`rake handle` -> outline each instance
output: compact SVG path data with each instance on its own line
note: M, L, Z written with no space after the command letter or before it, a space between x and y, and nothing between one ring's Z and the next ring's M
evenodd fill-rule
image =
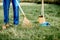
M44 0L42 0L42 4L41 15L43 15L44 18Z
M24 12L21 7L17 0L16 1L24 17L26 17Z

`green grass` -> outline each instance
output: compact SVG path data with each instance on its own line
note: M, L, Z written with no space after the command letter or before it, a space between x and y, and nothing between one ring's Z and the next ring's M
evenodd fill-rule
M41 4L35 4L31 5L28 5L30 6L24 5L22 5L22 7L28 19L32 22L33 26L32 28L24 28L21 26L23 18L21 11L19 16L21 17L19 17L20 21L20 25L19 23L18 27L15 28L13 24L13 27L11 26L5 30L4 29L1 33L0 31L0 40L60 40L60 6L59 5L51 4L45 4L45 15L46 19L50 24L50 26L48 27L43 27L39 26L39 24L37 22L38 17L41 13ZM1 5L0 7L0 27L2 27L3 23L4 25L3 18L3 9ZM13 14L12 7L10 7L10 11L9 16L10 20L9 20L12 25L13 23ZM0 29L1 29L2 28L0 28Z

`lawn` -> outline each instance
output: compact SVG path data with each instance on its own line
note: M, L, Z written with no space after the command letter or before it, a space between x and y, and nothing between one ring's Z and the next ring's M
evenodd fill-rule
M60 40L60 6L59 5L51 4L45 4L45 14L46 22L47 20L50 24L50 26L44 27L39 26L39 25L38 21L37 23L38 17L41 13L41 4L32 4L30 5L21 5L23 10L24 10L25 13L27 17L32 23L32 25L33 23L32 28L24 28L21 26L22 24L23 17L21 11L19 14L19 20L20 18L19 22L20 20L18 27L16 27L13 25L6 29L7 30L2 30L2 32L0 32L0 40ZM3 18L3 8L4 7L0 6L0 27L2 27L3 23L4 25ZM13 24L13 12L12 7L11 5L10 9L9 13L10 11L9 16L10 20L9 18L10 24ZM27 25L27 27L28 27L28 26ZM1 29L2 28L0 28L0 29Z

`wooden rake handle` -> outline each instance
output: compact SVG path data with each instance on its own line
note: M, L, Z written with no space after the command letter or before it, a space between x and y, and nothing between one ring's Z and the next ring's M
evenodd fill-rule
M19 7L24 17L26 17L24 12L21 7L18 1L16 0L17 4Z
M44 0L42 0L42 5L41 12L41 16L42 14L44 18Z

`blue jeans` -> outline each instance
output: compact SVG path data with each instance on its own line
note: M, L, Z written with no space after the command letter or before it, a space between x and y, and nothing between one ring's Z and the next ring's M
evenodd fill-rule
M9 12L10 4L10 0L3 0L3 4L4 14L4 22L5 24L9 23ZM17 25L19 24L19 6L17 4L16 0L12 0L13 9L14 17L14 24Z

